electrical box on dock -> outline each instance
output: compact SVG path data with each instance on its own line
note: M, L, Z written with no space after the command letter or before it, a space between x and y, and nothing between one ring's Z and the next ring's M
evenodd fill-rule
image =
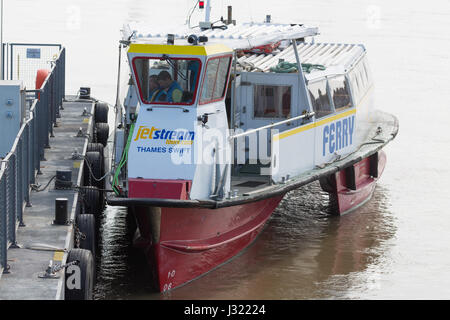
M25 89L22 82L18 80L0 80L0 158L4 158L11 149L26 115Z

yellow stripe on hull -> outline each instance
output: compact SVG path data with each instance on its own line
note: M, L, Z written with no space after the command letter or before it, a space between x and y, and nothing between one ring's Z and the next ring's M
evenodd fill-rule
M273 136L274 141L277 141L282 139L296 134L313 128L318 127L325 124L345 117L356 113L356 109L355 108L350 110L333 116L328 118L324 119L318 121L305 126L295 128L277 135Z

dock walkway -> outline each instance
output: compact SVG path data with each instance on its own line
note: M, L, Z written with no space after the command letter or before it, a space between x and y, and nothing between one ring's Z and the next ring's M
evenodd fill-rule
M73 220L77 209L78 197L77 189L56 190L54 184L55 179L51 180L59 169L72 169L72 186L80 185L80 167L83 162L72 155L75 150L80 154L84 154L88 141L88 129L91 125L94 102L88 100L84 101L68 96L60 111L61 116L57 121L57 125L54 129L54 137L50 137L50 148L45 150L45 161L41 162L41 175L37 175L36 182L42 190L49 182L47 189L37 192L31 191L31 207L24 208L23 219L26 226L18 227L16 238L18 247L9 247L8 256L9 273L0 274L0 300L10 300L63 299L64 295L63 270L57 273L57 278L41 278L52 260L53 265L61 264L65 251L71 248L73 239L73 225L56 225L52 223L55 218L55 198L68 198L68 213ZM81 127L83 133L81 137L77 136ZM82 115L85 107L89 115Z

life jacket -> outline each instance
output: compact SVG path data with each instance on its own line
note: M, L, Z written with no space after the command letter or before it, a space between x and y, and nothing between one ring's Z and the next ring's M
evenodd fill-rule
M183 91L179 85L176 81L173 81L166 93L166 91L162 89L154 95L154 99L152 99L152 101L173 102L181 102L182 98Z
M167 92L168 102L181 102L182 98L183 91L180 86L176 81L173 81L169 88Z

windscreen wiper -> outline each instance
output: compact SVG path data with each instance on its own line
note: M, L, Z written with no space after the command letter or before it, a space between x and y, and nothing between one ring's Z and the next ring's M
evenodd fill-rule
M172 69L177 71L177 73L182 79L186 81L187 79L176 67L174 62L168 55L164 54L163 56L162 54L162 60L166 61L172 68Z

